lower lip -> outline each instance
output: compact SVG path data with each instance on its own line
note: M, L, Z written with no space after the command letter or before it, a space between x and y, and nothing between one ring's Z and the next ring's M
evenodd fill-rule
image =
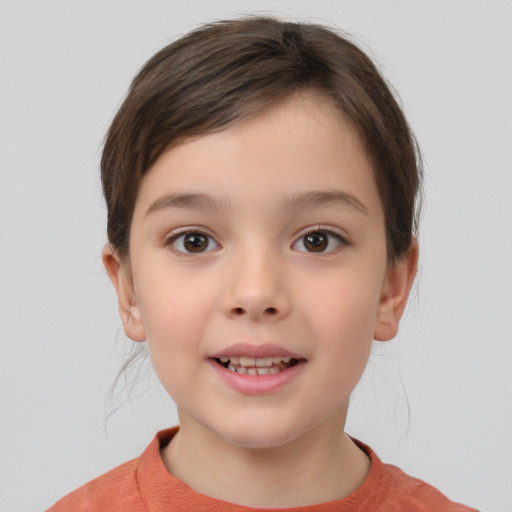
M209 359L209 363L223 381L230 387L238 392L249 395L254 395L269 394L275 392L289 383L296 378L302 371L305 365L305 361L301 360L293 366L274 374L264 375L256 375L241 374L227 369L218 363L213 359Z

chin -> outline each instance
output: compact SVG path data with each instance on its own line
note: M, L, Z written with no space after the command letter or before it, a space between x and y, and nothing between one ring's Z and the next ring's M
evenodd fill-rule
M301 435L301 430L297 428L297 423L286 425L274 420L272 421L264 421L254 418L249 422L232 423L228 429L224 429L217 431L224 440L233 445L245 448L258 449L276 448L288 444Z
M235 446L242 448L253 449L257 449L261 450L282 447L294 439L288 436L277 436L272 433L267 433L259 432L252 435L247 433L224 437L224 440Z

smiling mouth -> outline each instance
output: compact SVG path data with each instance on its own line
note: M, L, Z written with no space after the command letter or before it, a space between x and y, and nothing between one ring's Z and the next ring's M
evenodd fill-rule
M278 356L258 358L250 357L246 356L236 357L223 356L219 358L215 358L216 362L228 370L239 374L254 375L265 375L276 374L294 366L300 361L290 357Z

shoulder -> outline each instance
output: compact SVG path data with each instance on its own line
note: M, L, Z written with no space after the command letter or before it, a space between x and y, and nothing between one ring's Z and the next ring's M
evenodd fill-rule
M372 488L369 494L373 495L373 504L378 507L378 511L407 512L429 512L433 511L452 512L477 512L476 510L450 500L436 488L417 478L408 475L396 466L389 464L384 464L370 448L358 441L354 440L359 447L370 457L371 463L370 475L367 479Z
M111 470L65 496L46 511L49 512L111 512L136 510L135 506L139 499L138 488L136 478L136 471L138 459L133 459Z
M466 506L449 500L446 496L437 489L425 482L421 480L408 475L398 468L392 465L383 464L383 480L388 482L388 486L385 492L385 499L395 506L399 506L402 508L393 508L398 512L403 510L408 512L414 510L419 512L435 510L439 510L445 512L475 512L475 509Z
M111 470L67 495L47 510L47 512L139 512L148 509L147 503L157 502L161 499L162 489L169 488L169 481L174 482L174 480L167 471L160 456L160 448L169 442L177 431L178 427L159 431L141 456L125 463Z

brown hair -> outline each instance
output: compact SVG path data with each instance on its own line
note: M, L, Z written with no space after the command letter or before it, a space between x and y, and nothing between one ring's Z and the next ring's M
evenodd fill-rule
M392 263L408 250L416 226L415 203L421 180L421 163L418 148L406 120L389 87L371 60L353 43L332 29L315 24L286 22L270 17L250 17L204 25L162 49L146 63L132 82L128 95L114 119L106 137L101 163L102 182L108 210L108 240L122 258L129 253L129 231L138 189L143 176L165 150L185 138L219 130L298 90L315 89L330 97L355 127L371 160L385 215L388 258Z

